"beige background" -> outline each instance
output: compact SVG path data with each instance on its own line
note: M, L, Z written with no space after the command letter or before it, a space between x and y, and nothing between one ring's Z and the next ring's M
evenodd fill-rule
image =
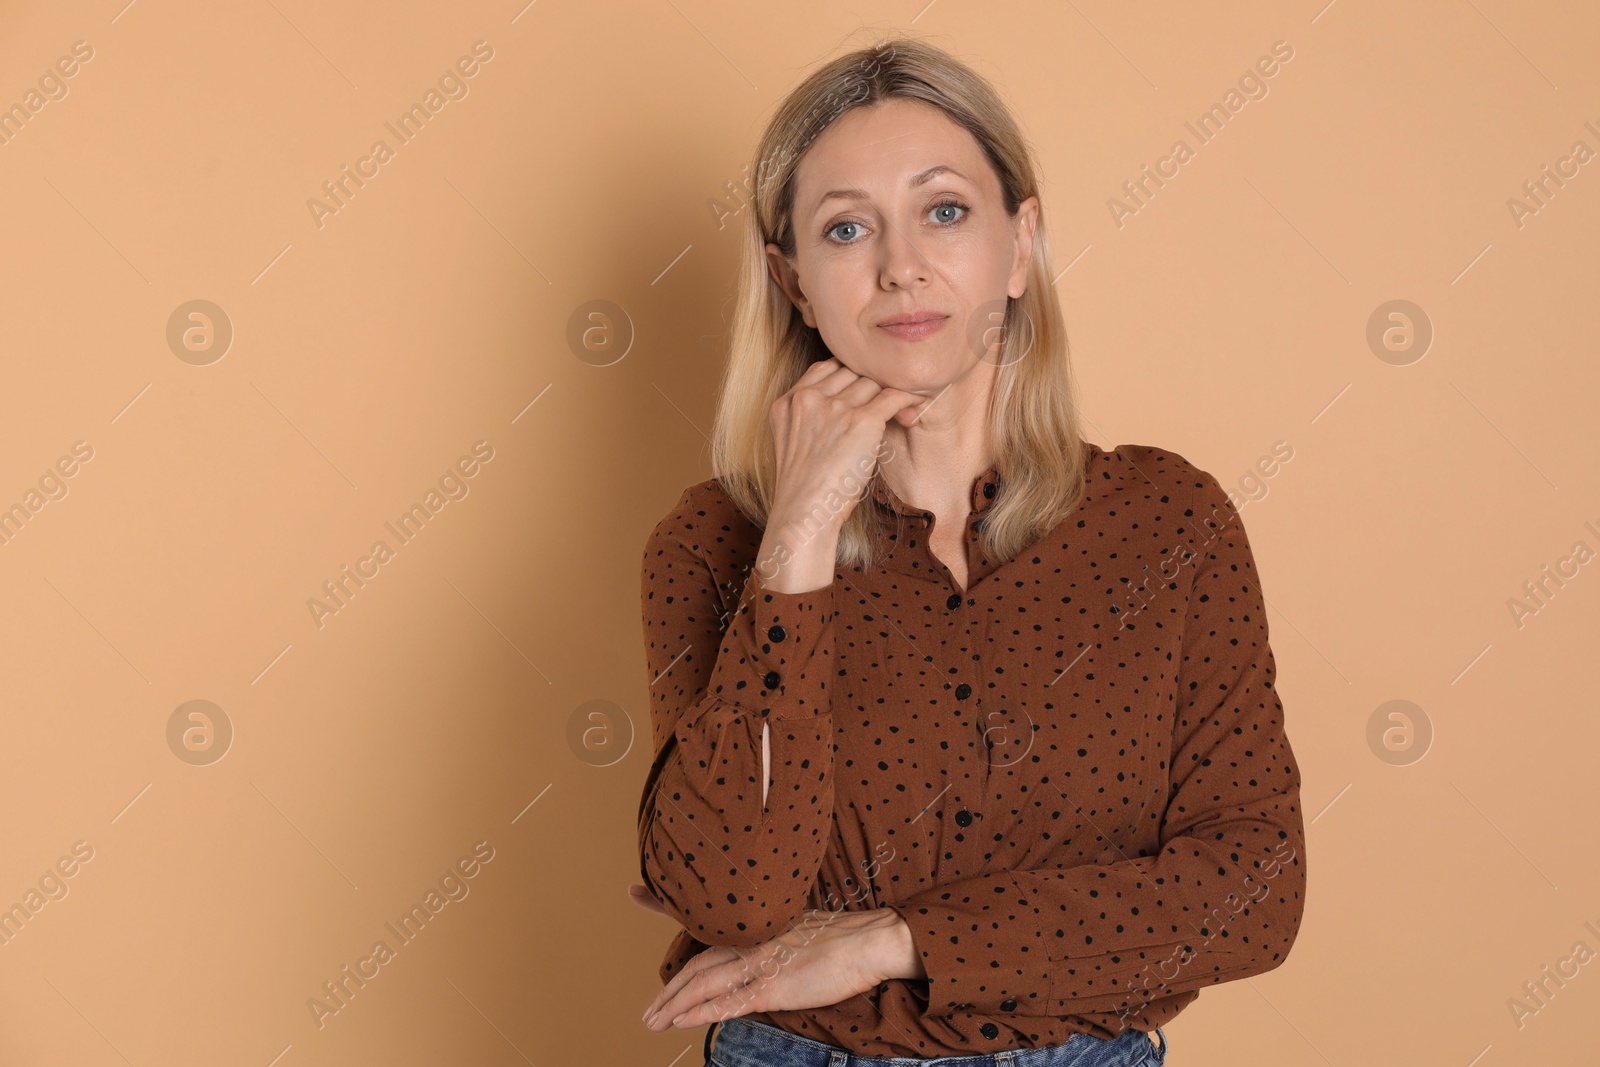
M1294 451L1243 509L1262 573L1292 740L1304 769L1311 885L1303 932L1283 968L1209 991L1169 1028L1173 1065L1574 1064L1592 1059L1600 964L1584 966L1519 1026L1507 1002L1583 943L1600 952L1594 693L1600 565L1585 566L1519 627L1508 603L1581 542L1600 550L1600 478L1594 439L1600 162L1589 163L1520 227L1506 202L1581 142L1600 150L1599 18L1583 3L1121 5L1107 2L763 5L712 2L376 4L67 1L0 14L0 105L23 99L79 40L94 53L0 150L6 228L0 345L0 508L65 484L0 550L4 732L0 908L63 885L0 950L0 1062L7 1064L697 1064L702 1031L648 1034L639 1022L672 928L625 897L637 873L633 821L650 754L638 596L642 540L686 485L702 479L736 259L736 185L770 109L818 62L883 30L927 35L995 80L1039 150L1058 285L1096 441L1173 448L1234 486L1281 440ZM320 1029L308 1004L481 841L494 859ZM494 458L320 628L306 602L356 561L479 440ZM494 56L320 228L307 205L480 40ZM221 360L193 366L168 347L168 318L195 298L219 305L235 333ZM1368 318L1397 298L1419 305L1436 332L1428 351L1386 363L1366 343ZM1281 39L1295 53L1209 145L1185 130ZM211 700L235 731L223 759L193 765L167 739L175 708ZM617 304L636 332L623 358L568 347L569 318L591 299ZM1167 186L1119 228L1107 202L1182 137L1197 151ZM1368 737L1373 714L1398 698L1433 732L1389 763ZM57 884L45 875L81 840L94 856ZM94 455L58 484L44 476L82 440Z

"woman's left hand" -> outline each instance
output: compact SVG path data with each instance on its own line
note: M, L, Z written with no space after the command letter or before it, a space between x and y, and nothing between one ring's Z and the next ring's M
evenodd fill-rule
M629 896L633 902L649 910L666 915L670 914L667 910L650 892L647 886L641 883L637 883L629 886Z
M795 1010L833 1005L899 974L910 943L909 929L893 908L855 911L808 909L789 931L754 947L713 946L691 958L654 999L644 1016L647 1027L661 1032L675 1025L685 1030L754 1012Z

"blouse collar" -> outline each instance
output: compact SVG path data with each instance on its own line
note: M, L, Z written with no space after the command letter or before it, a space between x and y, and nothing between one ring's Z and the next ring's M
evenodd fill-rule
M987 509L993 501L1001 484L997 463L978 475L971 487L970 500L972 513L978 513ZM924 509L915 508L902 501L890 488L880 474L872 484L872 495L877 502L889 510L908 516L929 515Z

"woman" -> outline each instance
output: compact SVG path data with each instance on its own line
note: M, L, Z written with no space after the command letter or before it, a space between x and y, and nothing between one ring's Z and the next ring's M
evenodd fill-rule
M1020 132L989 85L949 55L918 41L894 40L831 61L785 99L760 143L730 359L717 415L712 479L690 487L648 538L641 585L656 754L639 807L640 901L681 924L660 973L666 984L644 1016L651 1030L707 1026L706 1061L730 1067L908 1062L962 1054L964 1066L1128 1065L1165 1060L1165 1024L1210 985L1260 974L1284 962L1302 918L1305 872L1299 772L1285 733L1262 599L1246 534L1222 484L1174 452L1139 444L1104 451L1081 438L1032 159Z

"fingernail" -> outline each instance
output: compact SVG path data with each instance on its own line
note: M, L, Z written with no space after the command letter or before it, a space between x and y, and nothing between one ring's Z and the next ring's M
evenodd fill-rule
M677 1025L681 1023L683 1019L687 1017L688 1012L686 1012L676 1017L673 1021L673 1025Z

